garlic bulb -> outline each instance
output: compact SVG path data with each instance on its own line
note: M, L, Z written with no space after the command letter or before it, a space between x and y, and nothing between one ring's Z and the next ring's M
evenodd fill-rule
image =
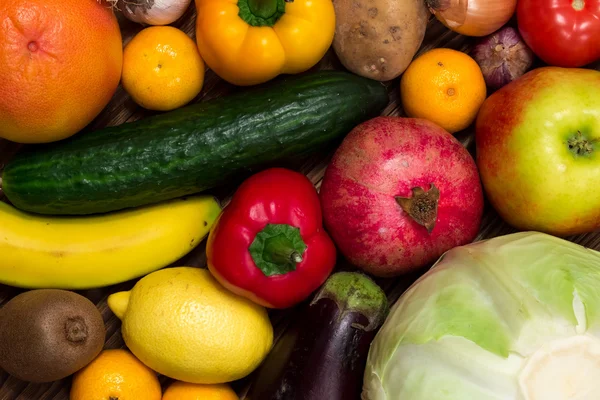
M134 22L151 25L167 25L173 23L183 15L191 3L191 0L114 0L111 2L116 3L117 10L118 8L126 18Z
M530 48L524 42L517 29L509 26L505 26L492 34L484 37L478 38L470 54L480 66L485 80L488 87L494 90L498 89L504 86L523 75L529 70L533 63L534 59L534 54Z

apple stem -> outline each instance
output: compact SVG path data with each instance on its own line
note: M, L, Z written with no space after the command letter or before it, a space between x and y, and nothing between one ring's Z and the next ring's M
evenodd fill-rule
M432 232L435 226L437 219L438 204L440 196L440 190L431 182L429 191L426 191L420 187L416 187L412 189L412 197L407 198L398 196L395 197L396 201L405 212L416 222L427 229L428 233Z

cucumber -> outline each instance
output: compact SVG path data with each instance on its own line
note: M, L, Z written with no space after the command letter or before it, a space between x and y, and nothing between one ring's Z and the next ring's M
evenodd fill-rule
M20 210L41 214L76 215L103 213L150 204L205 191L225 183L240 173L247 173L262 166L315 152L343 137L358 124L380 114L388 102L387 89L379 82L340 71L322 71L282 79L229 96L187 106L180 109L141 120L74 136L68 139L47 145L34 145L16 155L6 166L2 176L2 188L9 201Z

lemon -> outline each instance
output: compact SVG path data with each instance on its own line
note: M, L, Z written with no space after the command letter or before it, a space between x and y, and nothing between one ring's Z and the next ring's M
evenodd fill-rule
M156 271L139 280L131 291L112 294L108 299L109 308L122 320L122 335L129 350L141 361L156 372L180 381L202 384L215 384L229 382L243 378L255 370L270 351L273 341L273 330L266 309L223 288L206 269L188 267L177 267Z

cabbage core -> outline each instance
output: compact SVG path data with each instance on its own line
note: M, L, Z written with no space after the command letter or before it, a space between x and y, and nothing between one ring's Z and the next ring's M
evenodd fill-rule
M522 397L526 400L563 400L567 399L588 400L597 400L600 392L600 340L587 336L575 336L569 338L556 340L548 343L543 346L528 359L523 370L519 376L519 384Z

